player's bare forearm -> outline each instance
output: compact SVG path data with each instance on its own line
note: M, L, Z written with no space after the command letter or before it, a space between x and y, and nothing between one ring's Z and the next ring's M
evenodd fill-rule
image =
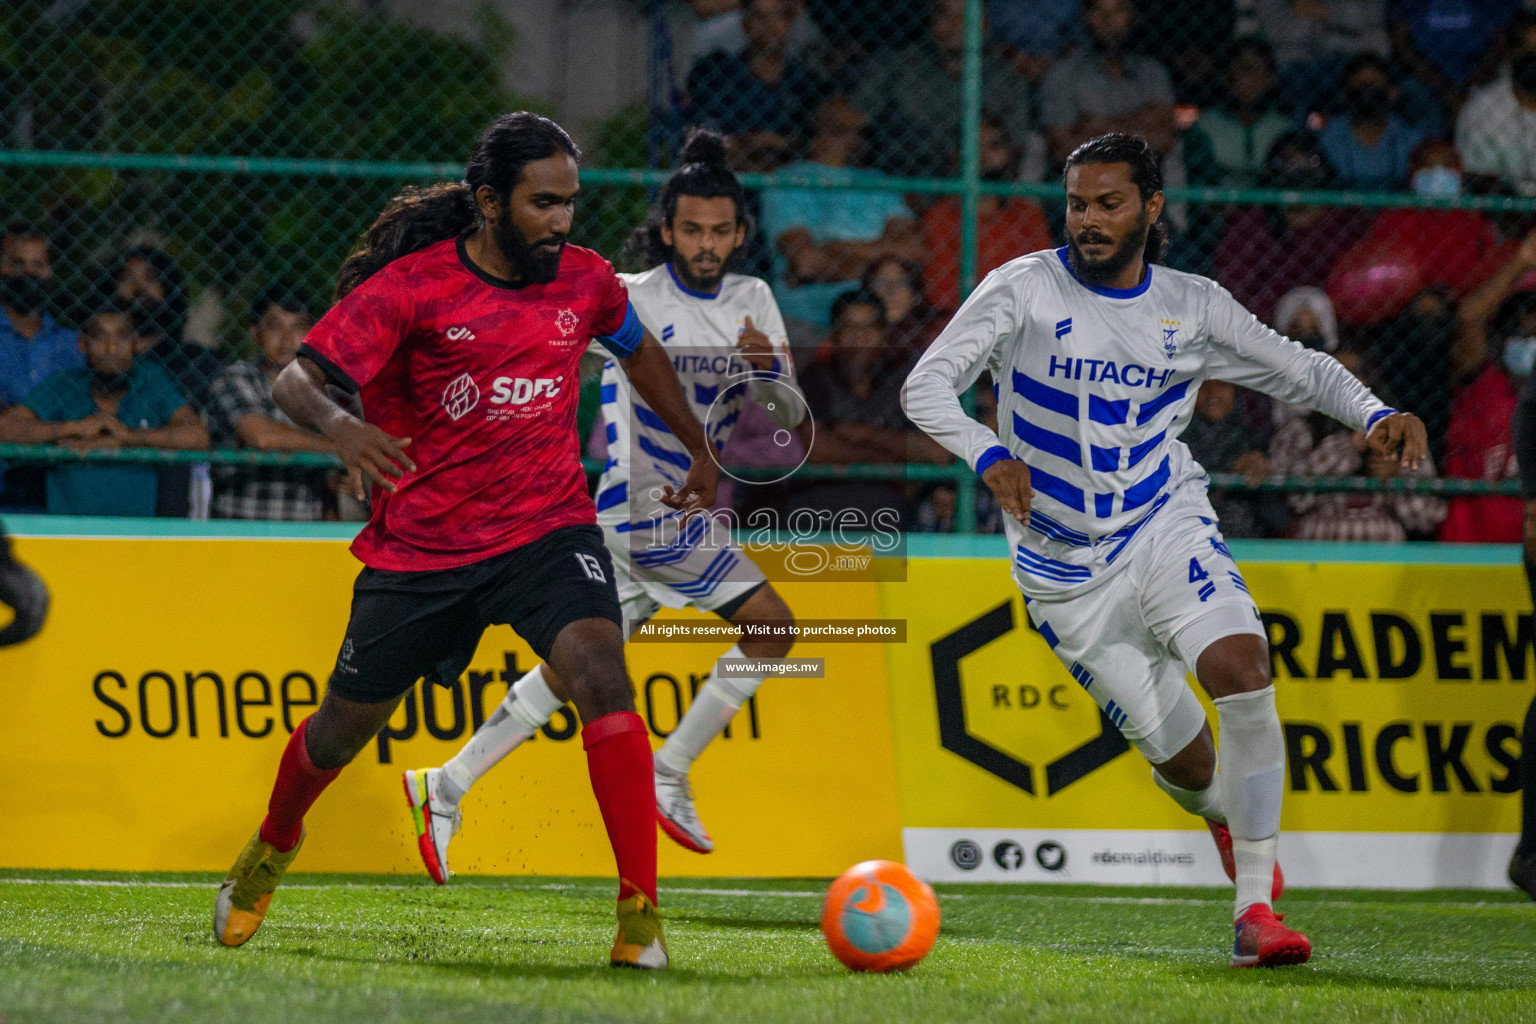
M329 436L329 432L340 420L357 419L331 398L325 391L326 375L320 367L310 360L300 356L281 371L273 384L273 397L280 408L298 426Z
M325 392L325 372L312 361L301 356L284 368L274 383L273 394L278 405L295 424L319 432L331 443L347 470L347 490L359 500L366 500L365 479L394 492L400 476L417 468L405 452L411 438L396 438L348 413Z
M647 330L635 352L620 361L636 392L667 426L683 445L696 459L706 454L708 443L702 426L692 412L671 361L662 347Z

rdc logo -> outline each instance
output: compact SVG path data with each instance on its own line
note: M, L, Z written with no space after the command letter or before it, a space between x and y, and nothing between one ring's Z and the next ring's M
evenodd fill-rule
M980 865L983 853L977 844L967 839L961 839L952 844L949 853L950 860L958 868L965 871L973 871Z
M1062 870L1065 866L1067 861L1067 852L1062 845L1054 841L1046 841L1039 844L1035 850L1035 859L1038 865L1046 871L1055 872Z

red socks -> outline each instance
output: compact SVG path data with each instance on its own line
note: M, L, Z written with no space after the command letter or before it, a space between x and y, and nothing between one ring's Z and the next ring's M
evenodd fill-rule
M639 716L631 711L609 713L584 725L582 736L589 763L590 780L613 848L620 877L620 901L640 891L655 905L657 866L656 810L652 755L647 728Z
M313 765L307 750L305 738L309 719L305 719L293 733L281 757L277 778L270 797L268 813L260 828L260 838L282 852L290 851L301 839L304 816L324 789L339 775L341 768L323 771Z

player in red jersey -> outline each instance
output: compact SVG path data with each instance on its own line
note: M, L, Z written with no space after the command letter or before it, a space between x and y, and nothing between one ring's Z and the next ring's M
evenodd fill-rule
M423 676L447 681L463 672L488 624L511 624L566 682L581 718L592 784L620 872L618 935L609 961L616 966L662 968L669 962L656 903L656 844L652 759L647 730L634 709L612 567L585 485L575 424L579 359L594 336L615 355L638 391L694 456L681 490L662 499L673 508L702 509L713 503L719 472L666 354L640 324L621 281L602 256L566 243L578 187L578 150L558 124L521 111L498 118L480 138L461 183L408 190L388 205L338 273L338 302L313 329L274 387L277 402L296 423L322 432L335 446L360 497L365 479L374 485L372 517L352 547L365 566L355 585L350 622L321 708L295 730L282 757L266 817L218 891L214 930L223 945L241 945L263 921L274 890L303 841L303 816L323 790L388 721L401 698ZM361 394L365 421L350 415L325 393L328 384Z

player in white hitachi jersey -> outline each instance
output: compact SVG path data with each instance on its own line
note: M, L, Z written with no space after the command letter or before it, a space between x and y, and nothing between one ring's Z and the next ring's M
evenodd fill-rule
M669 353L695 412L718 451L730 436L744 400L758 400L785 431L797 427L807 410L796 389L782 318L766 282L725 271L730 257L746 241L745 194L726 164L724 141L714 133L696 132L682 150L682 165L662 191L651 220L632 241L653 269L624 277L632 306ZM664 606L709 611L735 624L792 621L792 613L755 563L707 518L695 516L685 524L659 498L680 486L690 455L610 361L603 372L601 395L609 457L596 494L597 513L614 565L617 589L630 633ZM438 885L448 880L447 848L461 821L459 801L482 775L546 723L565 702L562 686L542 664L514 683L507 697L458 754L441 767L404 772L424 864ZM764 681L764 675L725 674L719 663L655 757L656 814L664 832L687 849L706 854L715 845L696 814L687 776L691 765ZM783 658L792 646L788 639L742 639L721 660Z
M1365 434L1370 447L1415 466L1427 450L1420 420L1388 408L1332 358L1288 340L1262 325L1215 282L1148 263L1160 247L1161 180L1156 156L1141 138L1114 133L1079 146L1066 163L1068 247L1024 256L991 272L911 372L902 397L909 419L975 468L1004 507L1014 573L1033 624L1109 718L1154 765L1154 779L1180 806L1207 819L1237 889L1233 966L1296 964L1311 956L1307 937L1280 924L1270 905L1284 886L1276 865L1285 755L1263 625L1206 497L1207 477L1177 437L1189 421L1201 380L1223 378L1326 413ZM997 434L966 416L957 398L987 369L998 387ZM1204 711L1184 680L1191 671L1215 700L1221 733L1220 771Z

